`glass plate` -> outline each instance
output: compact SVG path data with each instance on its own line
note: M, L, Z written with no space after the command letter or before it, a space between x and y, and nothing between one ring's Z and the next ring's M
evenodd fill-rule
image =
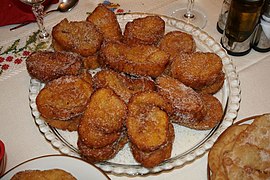
M239 80L231 60L219 43L218 43L205 32L198 28L179 20L169 17L158 15L166 22L166 32L176 30L180 30L192 34L196 42L198 51L209 52L213 52L222 58L223 68L226 77L223 88L217 93L215 95L220 101L224 109L224 116L222 122L217 126L211 130L200 131L187 128L174 124L175 132L175 138L171 158L151 169L144 168L135 161L131 152L130 151L128 144L112 159L108 161L95 164L104 171L116 174L131 175L131 176L140 175L151 174L171 169L175 167L179 167L200 157L211 147L217 138L226 128L232 124L237 115L237 112L239 108L240 96ZM30 84L30 91L29 93L30 105L34 119L40 130L51 144L62 153L67 155L80 157L77 147L77 132L71 132L59 130L51 127L43 121L37 109L35 100L38 93L43 88L44 84L34 79L31 79ZM154 14L142 13L130 13L117 15L118 20L122 29L124 29L126 23L134 19Z

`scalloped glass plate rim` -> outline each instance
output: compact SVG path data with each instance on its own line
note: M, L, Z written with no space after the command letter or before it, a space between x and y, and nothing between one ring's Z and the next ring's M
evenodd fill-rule
M158 15L165 21L166 27L171 26L176 30L180 30L192 34L196 41L198 41L204 45L208 50L217 54L221 57L226 78L222 92L222 103L224 110L224 117L221 123L210 131L206 137L199 143L184 153L174 158L169 159L157 166L151 169L145 168L139 165L122 165L109 162L97 163L96 165L106 172L112 173L113 174L133 176L140 175L153 174L173 169L175 167L182 167L188 162L190 162L202 156L205 152L211 148L214 142L223 131L232 124L237 115L240 104L240 90L238 76L232 63L232 61L220 44L215 41L212 37L202 30L190 24L188 24L180 20L170 17L162 15ZM67 142L55 132L55 129L47 125L43 120L39 118L39 113L36 108L35 99L42 85L34 79L31 79L29 91L29 97L30 105L35 121L39 129L50 143L62 153L72 156L79 156L74 151L74 150L69 147ZM150 15L156 15L158 14L143 13L137 12L139 13L130 13L118 14L117 16L119 23L124 21L125 23L139 17L144 17Z

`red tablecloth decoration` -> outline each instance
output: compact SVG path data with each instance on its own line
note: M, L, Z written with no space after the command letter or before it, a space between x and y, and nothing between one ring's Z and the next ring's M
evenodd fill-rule
M27 5L23 3L18 0L1 0L0 11L0 26L8 25L12 24L16 24L25 22L30 21L35 21L35 17L33 13L30 5ZM52 4L58 3L59 0L46 0L43 4L45 6L45 10L50 4Z

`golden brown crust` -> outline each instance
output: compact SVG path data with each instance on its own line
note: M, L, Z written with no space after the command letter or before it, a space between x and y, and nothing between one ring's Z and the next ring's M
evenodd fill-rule
M112 158L121 150L128 141L128 139L124 132L123 132L119 139L117 140L112 144L108 145L104 147L98 148L91 148L86 145L79 139L77 144L80 151L81 156L87 161L93 163L104 161Z
M129 140L139 149L145 151L152 151L157 149L167 142L167 138L168 130L169 118L165 110L171 111L170 107L166 101L159 95L155 92L142 92L134 95L131 99L128 104L128 116L126 120L126 124Z
M63 50L75 52L83 56L89 56L94 54L99 50L101 45L103 41L103 37L101 33L96 29L95 25L90 22L86 21L71 21L69 22L66 18L59 23L55 26L53 28L52 32L52 36L57 45L56 49L60 48L58 46L62 47Z
M87 17L87 21L92 22L98 29L103 35L105 41L122 41L122 32L120 26L118 22L115 14L110 10L103 5L101 4L99 4L91 14Z
M169 54L163 51L156 47L147 45L136 45L128 47L126 44L113 42L109 42L104 45L101 49L100 53L103 64L117 71L124 72L130 74L145 76L156 77L163 73L169 61Z
M65 50L53 37L52 40L52 44L51 45L55 51L65 51Z
M112 89L106 88L101 88L96 91L95 91L91 97L90 101L85 112L84 113L84 119L91 122L89 123L93 124L91 125L103 131L106 133L110 133L119 131L122 129L124 121L125 118L127 113L127 109L126 105L123 100L122 100L114 93Z
M44 88L40 91L36 99L37 108L41 114L41 116L47 119L62 120L67 120L73 117L75 117L83 113L86 107L92 93L93 89L91 85L77 76L63 76L59 78L54 80L53 80L46 84Z
M169 131L167 140L166 144L165 144L158 149L150 152L146 152L142 151L135 146L136 145L131 144L131 150L134 157L137 162L141 163L144 167L151 168L156 166L165 160L171 157L171 155L172 147L175 135L174 132L174 128L172 124L170 122L169 127Z
M194 52L196 53L182 54L174 59L171 65L171 71L172 77L176 78L177 79L186 85L195 89L200 89L206 86L213 84L217 79L222 71L222 62L220 57L213 53L207 52L206 53L202 52Z
M200 121L195 122L191 124L185 124L185 126L195 129L200 130L206 130L214 128L222 119L223 113L223 109L221 104L219 100L212 95L208 94L200 94L200 96L203 102L206 114L205 115Z
M148 78L143 77L133 78L130 77L108 69L109 70L102 70L95 75L94 78L94 83L96 88L108 87L114 90L115 93L119 96L127 103L133 94L144 91L154 91L155 89L155 85L154 81L153 81Z
M99 68L101 66L99 62L99 57L96 53L95 55L88 56L83 58L82 60L83 64L83 67L88 70Z
M43 82L47 82L65 75L78 75L80 72L82 68L82 64L81 59L78 55L72 53L64 52L58 52L42 51L38 51L33 53L27 58L26 63L27 70L31 77L35 78Z
M20 171L15 174L11 179L12 180L46 180L50 179L57 180L76 180L76 178L70 173L64 170L60 169L51 169L47 170L30 170Z
M57 128L63 130L73 131L77 131L81 117L81 115L79 115L79 116L71 118L71 119L63 121L64 120L59 120L47 119L43 118L43 120L51 126L55 128Z
M184 32L178 31L171 31L164 35L162 39L160 41L158 47L160 48L171 55L171 57L174 57L179 55L182 53L190 53L195 52L196 49L196 45L192 35L188 34Z
M146 16L146 17L134 19L132 22L128 22L125 27L124 34L124 42L128 44L136 44L136 43L148 45L156 45L163 36L165 31L165 23L163 19L158 16Z
M177 80L171 77L167 76L161 76L156 79L156 81L158 89L158 93L169 101L173 108L173 114L171 115L172 121L178 124L183 125L187 125L192 124L199 121L205 116L204 105L202 99L201 99L199 94L195 92L192 88L185 86L184 84Z
M218 92L223 86L225 78L225 74L222 72L221 72L216 79L216 81L212 84L205 86L200 89L198 89L195 91L202 93L214 94Z
M92 148L100 148L108 145L113 143L120 137L127 111L126 105L111 89L107 88L101 88L96 90L91 97L90 101L85 111L79 126L78 131L79 137L83 143Z
M122 132L106 133L101 130L99 130L95 127L92 126L91 122L88 121L83 118L82 119L78 128L79 139L86 145L91 148L101 148L114 143L120 136Z

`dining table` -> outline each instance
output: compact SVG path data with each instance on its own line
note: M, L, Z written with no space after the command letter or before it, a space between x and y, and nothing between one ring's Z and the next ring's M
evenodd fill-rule
M0 48L1 46L0 65L1 72L0 79L0 140L4 142L7 155L6 172L18 164L32 158L52 154L62 154L59 150L53 147L49 141L45 139L34 121L29 101L29 95L30 77L27 71L25 63L25 59L31 52L31 48L23 50L25 43L31 46L28 38L39 29L36 23L32 23L20 28L10 31L14 24L0 27ZM236 122L244 118L256 115L264 114L270 112L270 52L258 52L252 49L247 55L241 56L233 56L229 55L235 69L240 86L240 101L236 116L232 119ZM111 3L114 8L114 12L122 13L125 12L136 12L151 13L168 16L179 7L187 4L187 0L113 0L109 1L91 0L80 0L77 5L71 11L63 13L59 12L54 12L44 17L44 24L47 29L50 29L64 18L73 21L86 19L87 15L94 10L99 3ZM172 168L169 170L143 175L132 176L120 175L113 173L106 173L112 180L135 179L186 179L207 180L207 174L208 150L204 154L181 166ZM195 0L195 8L199 8L205 12L207 17L207 24L202 30L219 43L222 36L217 30L216 26L223 2L223 0ZM48 10L57 8L58 4L52 4ZM17 46L17 51L11 51ZM20 52L18 47L22 47Z

